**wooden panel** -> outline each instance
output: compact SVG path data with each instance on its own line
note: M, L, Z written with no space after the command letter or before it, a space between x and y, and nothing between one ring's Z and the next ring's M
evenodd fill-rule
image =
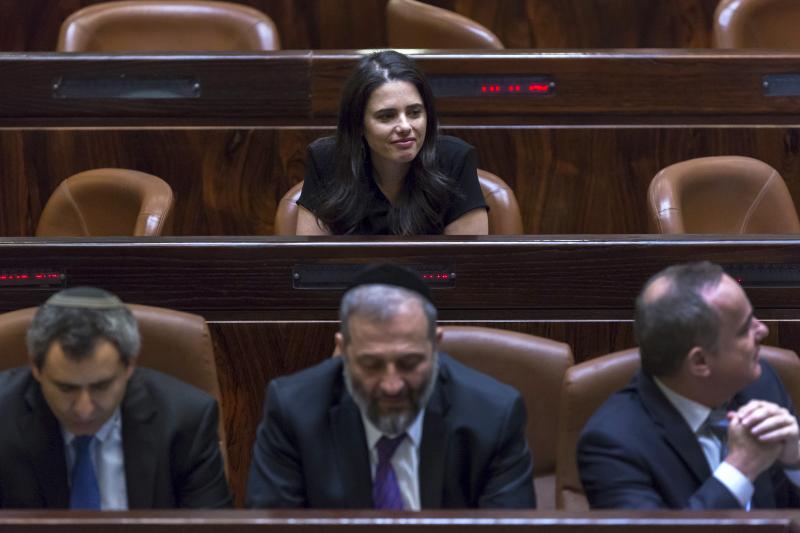
M425 0L429 3L450 9L477 20L494 31L509 48L624 48L647 47L705 47L709 45L712 14L718 0L493 0ZM266 12L276 22L283 49L350 49L383 47L387 44L384 19L386 0L236 0ZM5 30L0 36L0 50L19 51L47 51L55 49L60 23L71 13L84 6L96 3L102 0L0 0L0 19L6 21Z
M36 532L71 533L103 533L108 531L123 532L170 533L187 531L207 533L284 533L316 533L323 531L334 533L366 532L397 533L419 533L433 531L444 533L503 533L525 531L568 533L577 531L584 533L651 533L654 529L662 533L734 532L757 533L797 533L796 518L788 511L652 511L619 511L568 513L504 510L462 510L409 512L359 511L348 510L336 511L283 510L263 511L148 511L91 513L40 510L36 511L0 511L0 533Z
M461 76L460 83L478 94L470 96L441 96L436 100L441 122L445 126L552 125L675 125L798 124L800 115L796 97L774 97L765 95L764 76L797 72L798 54L766 51L735 55L725 51L652 50L625 53L592 51L580 52L429 54L417 56L419 65L431 78ZM173 125L334 126L336 119L341 89L358 56L352 53L329 53L298 51L241 55L114 55L10 54L0 56L0 92L5 96L0 103L0 126L154 126ZM500 76L543 75L554 82L554 91L547 95L518 93L500 94L480 93L480 84ZM185 94L154 98L152 87L183 83ZM92 92L113 88L117 96ZM85 83L76 93L76 80ZM137 90L129 89L128 84L139 85Z
M179 235L271 235L274 211L281 196L304 177L306 145L315 138L332 133L331 128L218 128L204 129L0 129L0 183L4 184L0 201L0 236L33 236L41 210L55 187L67 176L86 169L111 166L135 169L160 176L170 184L176 194L174 234ZM664 166L690 158L713 155L742 155L755 157L772 165L782 174L800 211L800 129L793 127L699 127L445 128L443 132L458 136L477 147L480 166L502 177L514 190L521 207L526 234L635 234L647 232L646 190L651 179Z

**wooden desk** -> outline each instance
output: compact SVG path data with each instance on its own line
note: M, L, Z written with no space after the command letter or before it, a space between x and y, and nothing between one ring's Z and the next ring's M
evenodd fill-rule
M131 533L175 533L189 530L205 533L241 533L272 532L315 533L322 531L337 533L363 532L404 533L440 532L501 533L532 531L544 533L617 533L651 533L654 529L661 533L728 532L735 533L796 533L800 530L797 511L745 511L631 512L610 511L572 514L552 512L518 511L425 511L421 513L361 511L146 511L130 512L4 511L0 512L0 533L89 533L109 531Z
M176 194L175 235L271 235L274 210L282 194L304 177L305 148L310 141L332 133L341 84L355 61L356 55L300 51L271 54L196 56L101 56L41 54L0 54L0 167L0 236L31 236L47 198L65 177L85 169L109 166L133 168L160 176L171 185ZM530 234L647 233L646 190L653 175L664 166L698 156L737 154L759 158L774 166L786 179L792 196L800 203L800 104L797 98L765 96L762 84L767 75L798 71L800 55L767 53L748 55L706 51L656 51L598 53L507 53L419 56L420 66L433 75L548 73L557 83L553 95L439 99L443 132L461 137L477 147L481 167L500 175L514 189L521 206L525 231ZM92 80L102 75L113 81L167 79L199 83L197 98L66 98L63 93L70 80Z
M569 342L578 361L634 346L631 323L634 299L646 279L660 269L679 262L707 259L729 266L741 277L757 314L771 329L766 343L800 351L800 240L774 237L757 240L734 238L722 240L633 236L603 238L580 236L573 238L434 238L412 241L312 238L290 240L278 238L118 240L98 239L83 241L68 240L0 239L0 275L43 272L65 273L67 286L96 285L118 294L124 301L175 308L200 314L209 321L217 359L232 485L238 501L242 501L255 430L260 418L265 386L270 379L311 366L332 354L341 289L295 289L298 266L321 265L328 269L387 260L409 265L435 267L456 275L454 287L433 289L433 297L444 324L470 324L509 329ZM0 287L0 311L41 304L57 287Z

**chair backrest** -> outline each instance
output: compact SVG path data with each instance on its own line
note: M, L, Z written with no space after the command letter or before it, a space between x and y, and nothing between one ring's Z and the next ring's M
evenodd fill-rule
M217 375L215 357L209 330L205 320L202 316L164 308L133 304L127 304L138 322L142 343L137 365L157 370L199 388L215 398L220 404L220 389ZM26 308L0 314L0 371L19 366L27 365L29 361L25 338L26 334L37 308ZM220 414L219 434L223 458L226 458L226 438L223 418Z
M648 191L648 205L651 230L657 233L671 234L694 233L747 234L764 233L800 233L800 221L788 189L783 179L777 171L766 163L753 158L737 156L716 156L693 159L674 164L663 169L651 181Z
M104 168L78 173L64 180L51 195L41 215L37 226L36 235L42 237L55 236L160 236L168 229L173 203L173 194L169 185L156 176L128 169Z
M640 366L639 348L633 348L589 360L567 369L562 388L557 436L556 508L571 511L588 511L589 506L583 491L576 460L577 443L584 425L606 399L627 384ZM794 351L761 345L760 355L775 368L795 404L800 400L800 360Z
M795 0L721 0L714 13L713 44L719 48L771 48L775 49L800 48L800 33L796 30L800 24L800 4Z
M280 49L278 33L273 21L265 14L251 7L235 3L198 0L137 0L100 3L83 8L69 16L62 24L56 50L63 52L193 51L259 51Z
M536 487L537 509L554 509L555 500L556 439L561 384L567 369L573 362L572 352L567 344L517 332L488 328L464 326L445 326L440 349L465 364L519 390L524 399L528 416L527 421L526 436L534 458L534 482Z
M414 0L389 0L386 9L386 17L388 44L390 48L460 49L504 49L503 44L495 34L477 22L451 11Z
M516 197L512 189L499 177L479 168L477 172L484 199L489 208L488 217L490 235L523 234L523 227L521 213ZM296 235L297 217L297 202L302 191L303 181L289 189L279 202L276 211L274 223L274 235Z

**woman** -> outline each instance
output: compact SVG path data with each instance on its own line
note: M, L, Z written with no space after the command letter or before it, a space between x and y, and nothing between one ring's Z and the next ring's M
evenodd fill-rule
M405 235L431 234L474 235L488 233L488 219L476 172L475 148L453 137L439 136L432 92L424 76L408 57L393 50L371 54L362 59L344 86L336 135L313 142L308 149L305 182L300 196L297 235L355 234L366 235L388 234Z

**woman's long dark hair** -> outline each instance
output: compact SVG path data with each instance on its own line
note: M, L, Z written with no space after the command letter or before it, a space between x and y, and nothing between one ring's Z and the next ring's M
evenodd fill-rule
M414 85L420 93L426 113L427 121L426 133L421 149L412 162L410 171L389 215L389 229L393 234L408 235L443 232L444 216L454 197L453 180L438 170L436 160L436 143L438 135L438 122L435 110L433 94L424 76L409 57L394 51L382 51L364 57L345 84L341 101L335 144L335 180L327 189L317 214L320 220L335 234L355 233L359 224L369 213L369 189L367 167L370 163L370 151L363 136L365 108L371 95L378 87L390 81L405 81Z

